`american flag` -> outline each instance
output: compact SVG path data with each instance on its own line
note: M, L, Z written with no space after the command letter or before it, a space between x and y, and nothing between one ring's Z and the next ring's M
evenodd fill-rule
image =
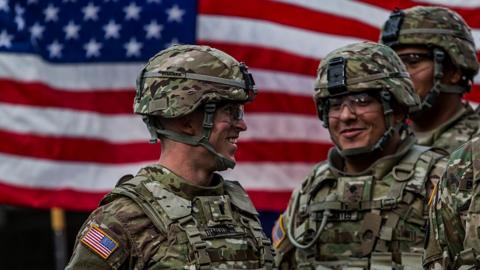
M136 75L147 59L158 51L175 43L195 43L209 45L225 51L248 64L260 91L256 101L246 106L248 131L241 134L236 169L225 172L226 178L239 180L248 191L255 205L261 210L282 211L286 205L292 189L299 186L314 164L324 159L331 145L328 134L317 117L312 99L314 78L319 61L330 51L344 45L365 40L377 41L381 26L395 7L405 8L420 4L434 4L450 7L462 15L473 29L475 43L480 42L480 4L475 1L434 0L410 1L337 0L333 1L295 0L180 0L126 0L84 1L0 0L0 203L45 208L56 206L78 210L94 209L101 197L112 188L122 175L137 172L140 167L158 160L159 146L148 144L149 135L141 120L131 112ZM466 99L479 102L480 98L477 84Z
M116 248L118 248L118 243L117 243L101 229L95 225L91 225L89 229L81 239L81 242L103 258L106 259L111 255Z

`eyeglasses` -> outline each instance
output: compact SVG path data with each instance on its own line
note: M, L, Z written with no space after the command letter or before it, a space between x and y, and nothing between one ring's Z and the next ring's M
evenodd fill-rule
M329 98L328 101L329 105L328 116L331 118L340 118L344 106L347 106L350 111L358 115L360 115L369 112L377 111L379 107L380 103L375 97L368 93L358 93L360 94L355 94Z
M400 58L403 63L408 67L414 66L415 65L421 62L431 60L433 59L433 55L430 51L429 53L408 53L399 55Z
M219 107L218 110L221 114L223 116L219 117L219 121L224 121L233 122L242 120L244 116L244 105L240 104L227 104Z

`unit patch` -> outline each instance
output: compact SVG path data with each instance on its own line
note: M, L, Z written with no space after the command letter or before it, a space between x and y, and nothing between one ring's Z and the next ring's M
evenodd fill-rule
M285 228L283 222L283 214L282 214L277 221L274 226L272 230L272 237L273 245L276 249L282 243L286 236L286 233Z
M82 237L81 242L94 252L104 259L107 259L118 247L118 243L114 240L106 233L96 225L92 224L85 235Z

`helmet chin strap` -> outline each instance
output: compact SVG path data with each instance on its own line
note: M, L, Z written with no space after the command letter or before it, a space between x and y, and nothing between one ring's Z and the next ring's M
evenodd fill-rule
M343 157L350 157L363 154L372 153L376 151L382 151L386 146L389 141L396 131L400 131L403 127L404 123L400 121L398 124L394 124L393 113L391 106L391 100L392 98L390 92L383 90L380 93L382 106L384 111L384 115L386 127L386 131L384 133L375 144L368 146L349 149L342 150L336 144L336 148L339 154Z
M435 100L439 95L441 93L446 93L461 94L469 90L464 87L457 85L450 85L446 84L441 81L444 76L443 71L444 67L443 63L445 58L445 52L441 49L435 48L433 49L434 65L434 73L433 80L434 84L424 99L421 104L422 108L430 108L434 105Z
M202 125L202 133L198 136L191 136L179 133L156 126L153 122L151 117L147 116L143 116L143 120L147 126L149 130L151 137L150 142L155 144L158 140L158 133L165 137L174 141L175 141L194 146L202 146L214 155L216 164L216 171L222 171L231 168L232 170L235 166L235 162L232 160L225 157L216 151L213 146L209 141L209 137L210 137L213 126L213 118L216 108L216 103L206 103L204 111L204 119Z

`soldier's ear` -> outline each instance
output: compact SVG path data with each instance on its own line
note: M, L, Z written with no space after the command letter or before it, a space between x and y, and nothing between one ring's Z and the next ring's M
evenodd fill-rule
M200 134L202 130L203 114L197 110L185 116L178 118L178 124L180 131L184 134L192 136Z

